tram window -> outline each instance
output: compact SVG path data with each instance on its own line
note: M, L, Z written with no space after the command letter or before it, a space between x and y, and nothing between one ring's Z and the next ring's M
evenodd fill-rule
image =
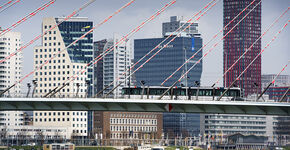
M232 91L234 90L230 91L230 96L236 97L236 91Z
M185 89L180 89L180 95L182 96L187 95L185 93Z
M140 95L141 93L140 89L138 88L135 88L131 89L131 94L134 95Z
M212 89L206 89L205 91L205 95L203 96L212 96Z
M157 95L161 95L166 91L162 89L161 89L157 89L156 92ZM168 93L168 92L167 91L167 93Z
M197 90L195 89L191 89L190 92L191 97L192 96L196 96L196 94Z

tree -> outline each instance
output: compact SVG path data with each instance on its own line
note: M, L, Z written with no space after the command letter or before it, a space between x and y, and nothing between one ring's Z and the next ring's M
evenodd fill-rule
M63 143L64 139L62 134L61 136L60 130L56 130L55 132L55 136L56 142L61 143Z
M4 143L5 139L6 141L8 131L7 130L7 126L2 126L4 127L0 128L0 144Z
M36 133L36 138L38 142L39 140L41 146L42 144L43 146L45 137L42 130L40 128Z

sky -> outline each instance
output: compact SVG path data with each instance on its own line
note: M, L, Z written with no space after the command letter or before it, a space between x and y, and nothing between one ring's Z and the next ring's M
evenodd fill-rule
M114 33L121 35L125 35L131 30L139 25L143 21L152 15L171 0L136 0L133 4L123 10L109 21L94 31L94 40L98 40L112 37ZM14 29L15 32L21 32L23 45L41 33L41 28L42 18L47 17L58 17L67 16L87 2L86 0L56 0L56 2L47 8ZM162 29L162 22L168 22L171 16L184 16L184 19L188 19L206 5L211 0L178 0L175 4L170 7L156 19L149 23L130 39L150 38L161 37ZM262 74L277 74L290 59L290 48L289 50L290 34L289 25L265 51L262 56ZM222 56L223 50L222 42L203 60L203 69L201 81L201 86L211 86L216 80L222 76L223 68ZM207 43L217 32L223 28L223 2L221 0L211 10L198 21L199 25L199 31L203 39L203 43ZM0 27L7 28L48 1L49 0L23 0L1 13L0 14ZM103 20L130 0L98 0L79 13L79 17L87 17L96 24ZM290 0L262 0L262 33L266 30L269 25L284 11L290 6ZM33 48L38 45L42 45L40 40L23 50L23 76L33 70ZM290 11L262 38L262 48L272 39L274 35L290 18ZM22 83L25 84L32 81L32 76ZM290 65L283 74L290 74ZM0 0L0 6L4 3L9 0ZM204 51L208 50L214 43L212 42ZM218 35L219 40L223 35Z

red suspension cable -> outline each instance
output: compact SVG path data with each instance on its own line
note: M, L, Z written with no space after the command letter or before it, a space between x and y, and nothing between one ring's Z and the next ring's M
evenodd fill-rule
M9 27L0 32L0 37L7 33L8 32L15 28L19 25L24 22L28 19L34 16L39 12L43 10L48 7L56 1L57 0L50 0L50 1L46 3L31 13L24 17L20 20L15 23Z
M189 69L178 79L178 82L181 82L181 79L185 77L185 75L187 75L199 62L200 64L200 61L210 53L222 40L223 42L223 40L229 33L233 31L233 29L237 26L251 13L261 2L261 1L255 5L241 20L226 33L220 40L221 41L219 41L213 45L213 47L206 52L203 56L204 57L202 57Z
M21 1L20 0L16 0L13 4L12 2L15 0L10 0L10 1L1 6L0 7L0 13L4 11L17 3ZM6 5L8 5L9 3L10 5L6 7ZM12 4L11 5L11 3L12 3Z
M163 49L169 45L172 41L176 39L179 34L181 34L181 32L186 30L186 29L190 27L190 25L194 23L195 22L191 20L193 19L189 19L189 22L191 22L187 27L178 33L178 35L177 35L173 38L167 43L159 50L153 55L148 59L140 66L138 68L125 78L125 80L130 77L137 71L141 68L155 56ZM216 4L219 0L216 1L214 0L211 2L210 3L214 2L214 4L213 4L209 7L208 3L202 10L207 8L207 10L200 15L195 21L197 21L209 10L214 6L216 5ZM114 82L112 82L107 86L111 86ZM116 87L112 88L115 89L116 89ZM116 79L118 80L121 78ZM131 67L130 69L132 69Z
M48 64L48 62L52 60L59 54L63 52L68 49L68 48L76 43L80 40L82 39L90 33L94 31L94 30L110 20L113 16L117 15L120 11L132 4L135 0L132 0L120 8L111 15L101 22L95 26L87 32L73 42L63 49L51 57L43 63L38 67L37 67L32 71L23 77L18 81L15 84L15 85L19 83L23 82L23 80L24 80L31 75L36 71L38 70L47 64Z
M253 46L261 39L262 39L262 38L274 25L275 24L287 13L290 8L289 7L274 21L268 28L260 37L256 39L254 43L248 48L245 51L230 67L224 72L223 76L216 81L213 85L213 86L217 84L218 84L222 77L224 77L237 63L248 51L250 51Z
M66 79L65 83L68 81L70 82L74 80L81 74L82 74L86 71L87 67L88 67L95 64L100 60L106 55L111 52L114 48L116 46L123 43L124 41L137 32L146 24L157 17L158 16L169 7L175 3L176 1L177 0L173 0L167 4L162 8L159 10L153 15L134 29L132 30L112 46L103 52L103 53L96 57L90 62L82 69L75 73L77 74L72 76L67 80ZM69 81L70 79L71 81Z
M9 55L3 59L0 60L0 64L6 61L17 54L18 53L22 51L22 50L26 48L30 45L34 43L36 41L41 38L45 35L50 31L51 31L57 27L62 23L65 21L69 20L72 17L78 13L82 10L86 8L87 6L96 1L97 0L90 0L90 1L83 5L83 6L76 10L72 13L66 17L57 24L53 26L36 37L27 43L23 46L22 46L17 50Z
M192 59L201 51L221 33L237 18L247 9L248 9L248 7L252 5L256 0L254 0L248 5L238 14L223 28L212 37L210 41L209 41L203 46L198 50L188 59L178 68L168 77L160 84L163 85L164 85L165 81L166 82L176 73L186 64Z

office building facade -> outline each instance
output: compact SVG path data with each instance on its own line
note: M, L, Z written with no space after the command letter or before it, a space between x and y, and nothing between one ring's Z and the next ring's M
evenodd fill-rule
M202 39L199 37L190 37L178 37L166 47L157 55L147 63L139 70L135 73L137 84L141 81L145 81L147 86L160 86L163 81L169 76L191 56L200 48L202 47ZM134 61L136 62L145 55L152 49L166 38L153 38L151 39L136 39L134 43L134 47L135 53ZM185 86L195 86L195 81L201 82L200 81L202 70L202 61L193 69L187 74L187 79L186 77L182 80L181 84ZM187 68L190 68L198 59L202 57L202 51L200 51L195 57L175 74L172 78L165 82L164 86L170 86L176 81L180 78L183 73L187 71ZM147 60L145 59L137 64L135 68L137 68ZM156 49L155 51L159 50L162 47L172 38L169 38L161 47ZM155 53L152 53L147 56L147 59L153 55Z
M48 32L48 34L44 35L42 39L42 45L34 48L34 68L38 67L51 57L55 56L54 60L51 60L44 66L38 69L34 74L33 79L38 83L35 92L35 97L42 97L52 90L60 88L71 77L81 70L85 68L87 63L89 63L93 58L93 34L91 33L80 40L69 48L60 53L59 52L66 48L71 43L80 37L92 28L93 22L88 20L88 18L76 17L63 22L53 30ZM49 111L35 111L33 114L33 120L35 125L42 126L61 126L69 128L68 132L74 136L87 136L89 130L90 130L92 122L90 113L83 111L74 112L62 111L53 112ZM73 81L53 96L54 97L90 97L93 93L93 68L89 67ZM49 29L64 19L65 18L43 18L42 29L44 31Z
M96 139L101 139L103 144L117 143L115 141L123 142L134 141L134 143L141 143L147 140L160 139L162 138L162 125L163 127L162 114L160 113L136 112L101 112L99 111L94 113L94 127L93 131Z
M92 60L93 56L93 40L92 33L87 35L85 38L79 41L75 44L63 52L59 54L57 53L62 50L72 42L77 39L89 30L92 26L92 22L85 18L72 18L71 20L65 21L53 30L48 32L42 39L42 46L38 46L34 48L34 68L38 67L51 57L55 55L55 58L47 63L45 66L36 71L35 71L33 79L37 81L37 86L35 92L35 96L40 97L45 96L49 92L57 87L61 86L72 76L85 67L87 63ZM85 73L81 74L71 83L56 94L55 97L85 97L87 92L90 96L92 93L93 76L92 78L93 71L92 68L88 68ZM47 30L51 27L56 24L64 18L43 18L42 31ZM89 87L86 81L89 81Z
M272 116L247 115L225 114L221 114L217 115L213 114L205 114L201 115L201 121L203 125L201 127L201 132L204 138L204 142L211 140L212 140L217 143L223 143L227 142L226 139L227 136L239 133L239 134L246 135L250 135L263 136L267 137L269 141L273 141L273 120Z
M145 81L145 86L160 86L163 81L169 76L190 57L196 53L202 46L202 39L200 34L198 34L198 24L194 23L187 29L179 34L179 32L173 32L181 26L186 23L186 25L181 29L184 29L189 24L182 20L182 17L173 16L170 18L170 22L165 22L162 26L162 30L163 38L136 39L134 42L134 62L136 62L154 48L167 37L172 33L177 38L165 47L163 46L172 39L172 37L167 40L159 47L153 52L135 66L135 70L157 51L161 48L165 48L163 50L147 63L139 70L135 73L137 85L140 85L140 81ZM188 137L192 137L197 136L200 132L200 114L168 113L163 113L163 126L164 138L171 140L178 137L184 139ZM194 67L177 86L196 86L195 82L200 82L202 71L202 61ZM170 86L182 76L196 61L202 57L202 51L201 51L175 74L172 78L165 82L164 86ZM168 144L174 144L169 142Z
M261 33L261 3L238 25L225 37L223 45L224 51L223 55L224 63L223 71L225 72L246 50L249 47L260 37ZM237 80L236 85L245 90L245 96L262 91L261 90L261 55L258 58L241 77ZM261 49L261 40L258 41L250 50L224 77L224 86L227 87L240 75L246 67L257 55ZM238 0L224 0L223 7L223 20L224 26L226 25L240 12L252 2L252 0L246 0L242 1ZM257 0L243 13L224 30L224 35L240 20L257 4L262 0Z

